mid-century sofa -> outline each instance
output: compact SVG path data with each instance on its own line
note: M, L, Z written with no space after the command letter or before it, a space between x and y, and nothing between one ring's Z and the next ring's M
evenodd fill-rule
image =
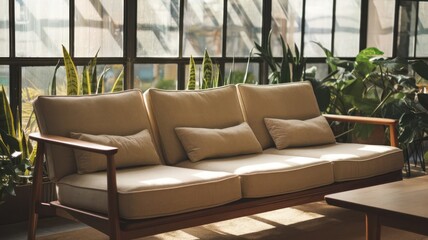
M40 132L29 136L38 142L38 151L35 166L28 239L34 239L39 213L53 209L57 214L70 216L97 229L115 239L129 239L287 207L323 199L325 194L393 181L402 180L403 155L401 150L394 146L336 143L328 122L334 120L364 122L387 125L390 129L392 145L396 145L395 120L321 115L311 84L306 82L277 85L231 85L208 90L184 91L173 91L150 89L143 94L138 90L130 90L118 93L84 96L41 96L33 104L38 121ZM50 203L41 203L42 162L45 158L47 163L50 180L56 183L58 200Z

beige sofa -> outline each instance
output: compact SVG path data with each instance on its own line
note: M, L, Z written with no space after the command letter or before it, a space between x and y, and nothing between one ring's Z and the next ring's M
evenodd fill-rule
M232 85L208 90L194 91L171 91L151 89L142 94L138 89L111 94L87 96L44 96L36 99L34 106L41 133L30 136L39 143L35 172L28 238L34 238L38 215L45 210L52 209L59 213L70 215L116 239L128 239L257 213L323 199L324 194L376 184L400 180L403 163L402 151L396 147L341 143L336 143L325 117L321 115L310 83L301 82L279 85ZM57 184L58 201L41 204L41 166L44 155L47 159L49 178ZM356 118L358 122L365 121L394 127L395 120ZM333 115L327 119L337 120ZM394 140L394 131L390 131Z

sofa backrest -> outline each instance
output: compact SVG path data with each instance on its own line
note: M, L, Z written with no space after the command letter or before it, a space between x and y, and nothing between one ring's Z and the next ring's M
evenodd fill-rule
M149 115L152 121L155 131L158 135L158 141L162 147L164 161L168 164L173 165L188 158L186 153L180 142L174 128L181 127L218 128L224 128L234 126L243 122L244 120L240 106L236 88L233 84L228 86L205 90L183 91L152 89L147 90L144 95L146 99Z
M124 92L96 95L74 96L41 96L37 98L33 105L41 133L69 137L71 132L76 132L92 134L100 134L119 135L124 136L134 134L145 129L151 129L144 102L141 91L137 90L129 90ZM55 181L67 175L77 173L73 150L63 147L46 145L46 155L48 163L49 176L51 180Z
M303 120L316 117L320 115L320 111L310 82L295 82L297 83L292 83L269 85L261 85L239 84L237 86L242 105L242 109L246 120L252 129L257 138L264 149L276 146L275 145L265 125L264 118L294 119Z

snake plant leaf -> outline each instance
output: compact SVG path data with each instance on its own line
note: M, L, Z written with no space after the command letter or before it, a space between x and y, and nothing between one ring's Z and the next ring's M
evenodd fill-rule
M214 64L213 67L213 80L212 87L218 87L219 85L218 86L220 79L220 66L218 64Z
M104 93L104 89L105 89L104 85L105 75L110 69L111 68L105 67L103 70L103 71L100 75L97 82L96 94Z
M89 67L89 73L91 74L90 79L90 93L92 94L96 93L98 81L97 83L97 70L96 66L97 62L97 57L99 52L99 48L95 55L93 59L91 59L88 65Z
M111 92L116 92L121 91L123 90L124 80L124 70L123 67L119 75L116 79L113 85Z
M248 77L250 62L251 58L254 48L251 48L250 53L249 51L249 56L247 60L246 68L245 73L243 80L243 83L247 83L248 79Z
M204 55L204 56L202 64L203 77L202 88L203 89L211 88L213 85L213 66L212 61L209 55L207 50L205 48Z
M280 39L282 50L282 60L281 64L280 77L278 83L287 83L291 81L290 72L289 50L287 45L286 45L282 35L280 35Z
M428 65L425 61L421 60L417 60L417 61L411 63L411 66L414 71L420 76L424 79L427 80L428 80Z
M7 98L5 90L3 84L0 90L1 97L0 95L0 105L1 108L0 113L0 129L8 133L13 134L15 133L15 128L13 115Z
M83 67L82 76L82 83L81 90L83 95L86 95L91 93L91 84L90 77L91 75L89 67L85 66Z
M196 86L196 67L194 59L191 54L189 62L189 78L187 88L187 90L195 90Z
M60 65L60 61L59 59L55 67L51 83L50 91L50 95L56 95L56 78L57 70L59 69Z
M79 82L77 70L74 63L69 54L67 50L64 46L62 46L64 63L66 72L67 84L67 95L78 95L80 91L79 90Z
M20 150L20 146L21 146L17 138L16 138L10 134L1 129L0 128L0 133L1 137L8 148L9 149L9 153L14 153L12 152L18 151Z

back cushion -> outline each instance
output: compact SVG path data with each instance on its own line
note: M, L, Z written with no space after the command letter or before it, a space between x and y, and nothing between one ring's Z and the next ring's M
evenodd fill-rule
M229 86L205 90L185 91L171 91L156 89L150 89L145 94L150 114L158 132L160 144L162 145L163 155L165 162L172 165L176 164L181 161L188 159L186 152L182 145L175 131L175 128L182 127L213 128L225 128L238 125L244 121L237 94L236 86L232 85Z
M320 111L310 82L297 82L295 83L291 83L271 85L261 85L239 84L237 86L243 108L244 115L248 123L253 130L263 149L274 147L274 143L266 127L264 120L266 118L289 119L293 119L304 120L316 117L320 115Z
M39 96L33 105L39 125L40 133L45 134L56 135L70 137L72 132L92 134L97 135L101 134L125 136L132 135L146 129L150 130L150 126L146 110L141 91L137 90L130 90L125 92L97 95L75 96ZM69 148L48 145L46 149L49 171L49 177L55 181L67 175L77 172L73 150Z

